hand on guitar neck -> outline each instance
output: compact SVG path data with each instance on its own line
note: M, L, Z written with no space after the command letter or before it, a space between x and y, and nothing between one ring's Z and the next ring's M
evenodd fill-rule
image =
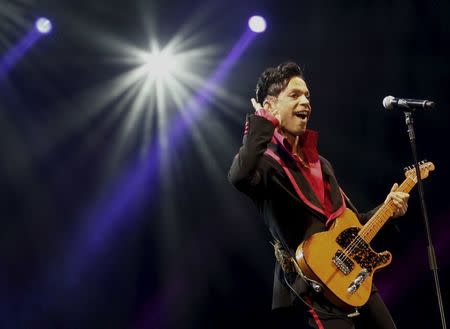
M393 201L392 202L395 207L394 212L392 218L395 218L403 216L407 211L408 207L409 193L398 191L397 190L399 185L396 182L392 187L390 192L387 196L384 202L384 204L388 203L391 199Z

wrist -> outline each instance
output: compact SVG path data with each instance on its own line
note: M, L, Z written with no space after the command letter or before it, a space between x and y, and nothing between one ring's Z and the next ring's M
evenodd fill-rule
M262 108L255 112L255 115L264 117L266 119L271 122L276 128L279 124L279 120L272 114L268 111Z

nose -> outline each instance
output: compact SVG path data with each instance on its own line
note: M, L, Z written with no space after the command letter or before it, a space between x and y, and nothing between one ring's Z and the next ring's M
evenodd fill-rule
M308 98L304 95L303 94L300 98L300 105L302 105L302 106L307 108L307 109L311 110L310 102Z
M302 105L309 105L310 103L308 98L304 95L302 95L300 101Z

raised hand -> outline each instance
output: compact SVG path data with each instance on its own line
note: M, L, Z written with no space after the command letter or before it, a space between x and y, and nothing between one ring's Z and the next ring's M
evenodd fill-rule
M278 111L273 101L265 100L263 104L264 105L262 105L255 100L255 98L251 98L251 102L253 107L255 110L255 112L263 109L272 115L277 119L280 120L280 116Z

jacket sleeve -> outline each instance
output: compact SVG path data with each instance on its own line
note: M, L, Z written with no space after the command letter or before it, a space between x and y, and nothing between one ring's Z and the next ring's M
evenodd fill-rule
M262 156L266 150L268 145L272 138L276 124L277 123L270 120L266 116L254 114L248 114L246 120L246 127L243 139L243 143L239 150L238 154L235 156L228 174L228 178L231 184L241 191L249 193L249 190L257 188L262 183L263 177L263 173L260 165Z

